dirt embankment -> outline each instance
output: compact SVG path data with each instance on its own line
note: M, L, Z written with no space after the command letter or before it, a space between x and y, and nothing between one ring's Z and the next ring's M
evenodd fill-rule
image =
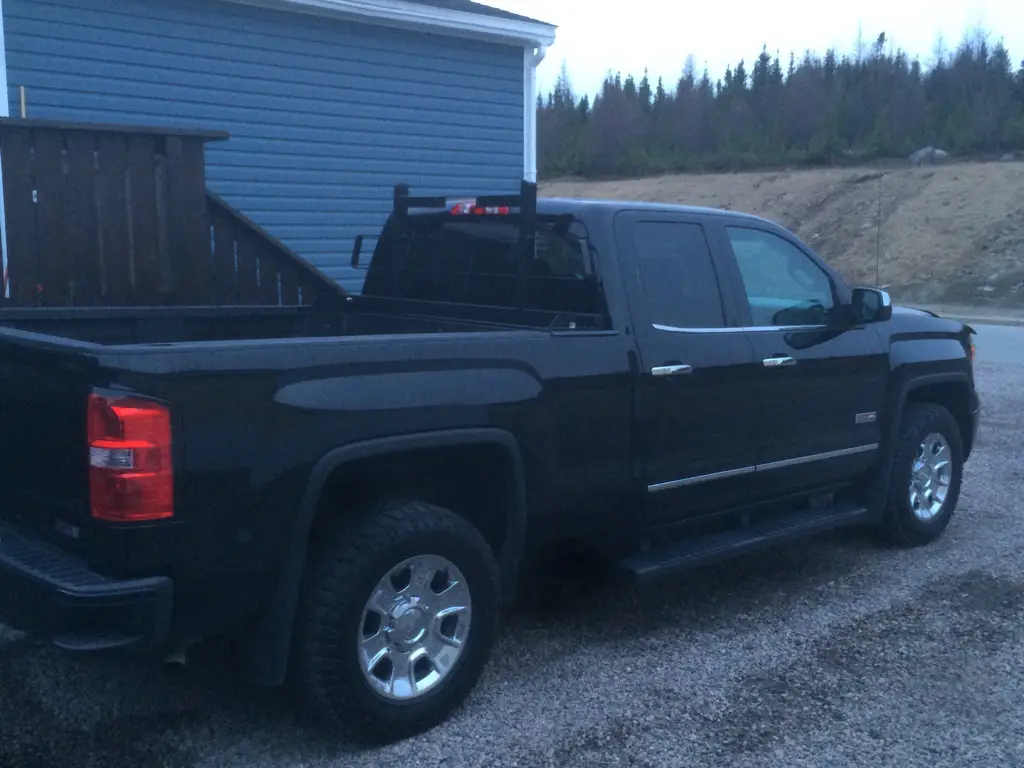
M653 178L611 181L560 180L542 184L541 195L669 202L731 209L767 217L793 230L853 283L876 284L876 252L878 279L900 301L1002 307L1024 307L1024 163L1018 162L954 164L921 168L851 168L698 175L670 175Z

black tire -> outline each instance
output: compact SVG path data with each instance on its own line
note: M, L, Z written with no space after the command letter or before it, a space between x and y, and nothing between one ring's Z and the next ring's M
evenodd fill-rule
M884 539L891 544L908 547L921 546L932 542L939 538L948 526L956 509L961 489L964 462L962 437L957 421L947 409L935 403L910 403L904 408L893 462L884 514L879 529ZM940 434L949 445L951 454L951 476L947 495L938 514L926 521L919 519L911 505L909 490L919 447L930 434Z
M370 505L352 517L329 520L318 530L304 578L295 628L292 685L311 713L327 726L359 741L381 744L396 741L427 729L446 719L464 701L477 682L487 662L496 636L501 612L501 593L498 567L493 552L480 533L464 519L444 509L417 501L389 500ZM405 701L386 700L371 688L360 666L356 646L366 603L379 581L409 557L432 555L446 558L462 572L471 595L472 617L464 648L444 680L418 698Z

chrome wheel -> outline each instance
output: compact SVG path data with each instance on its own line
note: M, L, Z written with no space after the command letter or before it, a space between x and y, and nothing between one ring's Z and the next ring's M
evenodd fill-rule
M953 475L953 457L949 443L944 436L938 433L931 433L921 441L913 464L909 492L910 506L918 520L928 523L942 512L951 486Z
M433 555L423 555L408 559L391 569L374 590L364 609L357 642L358 658L366 681L377 694L389 700L408 700L416 698L437 687L450 673L464 650L471 624L471 594L461 571L445 558Z

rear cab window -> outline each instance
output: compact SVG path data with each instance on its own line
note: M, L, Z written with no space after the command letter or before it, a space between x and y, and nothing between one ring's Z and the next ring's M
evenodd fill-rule
M521 214L455 215L447 211L421 214L413 213L399 222L389 219L376 246L362 295L430 306L443 313L445 307L477 308L480 319L487 319L491 310L515 313L521 324L540 327L607 328L606 305L584 223L568 215L536 215L532 243L527 243L521 269L520 258L524 253Z

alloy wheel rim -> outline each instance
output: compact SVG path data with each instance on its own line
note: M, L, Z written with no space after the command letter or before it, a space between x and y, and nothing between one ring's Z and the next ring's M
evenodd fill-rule
M388 700L409 700L417 698L437 688L451 673L465 649L471 626L472 613L471 594L462 572L448 559L435 555L420 555L405 560L394 567L378 582L364 608L357 635L357 654L364 678L374 692Z
M945 506L952 482L953 473L952 452L948 440L940 433L930 433L920 443L912 467L909 491L909 502L915 517L922 522L929 522L941 514Z

